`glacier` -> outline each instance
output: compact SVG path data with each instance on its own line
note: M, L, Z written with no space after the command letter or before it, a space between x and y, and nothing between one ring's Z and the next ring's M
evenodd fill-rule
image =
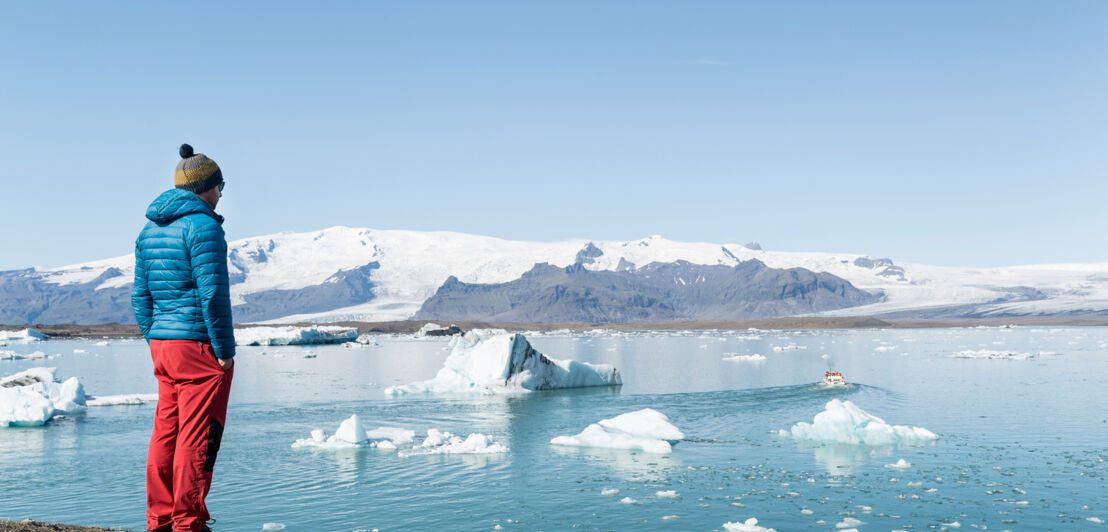
M555 242L514 241L452 232L427 232L343 227L339 226L311 232L270 234L229 242L232 301L238 307L267 294L293 295L297 291L338 281L343 272L363 271L370 285L367 300L334 308L292 309L264 323L403 320L412 317L451 275L464 283L490 284L512 282L541 262L563 268L581 261L584 268L594 271L619 271L650 264L686 261L692 264L732 266L755 258L772 269L800 268L834 275L865 291L883 294L885 299L873 304L819 313L828 316L876 316L904 311L939 316L1073 315L1108 311L1108 263L1032 265L989 268L944 267L877 259L855 253L789 252L758 249L736 244L673 241L657 236L628 241L608 241L577 239ZM106 296L129 286L133 277L133 254L56 268L0 272L36 282L36 289L88 286L72 295L83 305L97 294ZM128 304L113 312L103 308L79 320L86 323L122 319L131 312ZM60 319L60 309L48 310L47 319ZM2 322L27 323L14 314ZM78 307L67 308L67 318L72 320ZM698 280L681 278L674 283L694 283Z
M824 411L816 415L812 424L799 422L787 430L778 431L779 435L799 440L826 443L873 446L917 445L929 443L938 439L937 435L925 428L899 425L890 425L883 420L863 410L849 400L832 399L825 406Z
M572 436L557 436L550 441L552 445L639 451L658 454L669 454L674 444L685 437L679 429L670 423L668 417L653 409L647 408L641 410L624 414L589 425L579 434Z
M0 427L21 426L41 426L56 415L83 413L87 407L83 387L77 377L71 377L63 382L58 382L55 376L55 368L36 367L0 379Z
M454 338L452 351L435 377L431 380L385 388L385 395L467 393L498 394L527 392L533 390L619 385L622 381L618 371L614 366L603 364L592 364L570 360L553 359L535 350L522 334L491 334L486 331L474 330L461 337Z

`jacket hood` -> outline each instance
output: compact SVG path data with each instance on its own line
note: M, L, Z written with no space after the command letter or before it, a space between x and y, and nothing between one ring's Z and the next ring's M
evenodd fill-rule
M153 222L160 224L166 224L187 215L200 213L205 214L222 223L224 218L216 213L200 198L194 193L178 189L171 189L162 193L151 203L146 212L146 217Z

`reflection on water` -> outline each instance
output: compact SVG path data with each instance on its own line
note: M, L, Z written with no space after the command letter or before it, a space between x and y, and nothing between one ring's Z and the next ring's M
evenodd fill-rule
M385 397L384 387L432 378L447 355L447 340L381 338L376 347L244 348L240 351L224 443L209 504L222 529L247 531L267 522L284 522L290 530L344 530L382 528L504 529L718 529L722 523L752 517L777 530L828 528L852 515L872 529L921 529L957 521L965 528L1077 529L1091 526L1088 516L1108 519L1107 420L1096 399L1108 383L1108 330L1095 328L1017 329L760 331L530 336L534 347L555 357L617 365L625 382L622 387L551 391L508 396ZM0 430L0 518L33 518L132 528L143 525L143 470L154 405L89 409L88 415L54 420L45 427ZM20 352L45 351L56 359L0 361L0 375L34 366L57 366L59 377L79 376L90 395L150 393L156 389L145 342L54 341L5 347ZM395 451L291 449L315 427L331 432L354 413L370 428L385 426L411 429L421 438L431 428L456 434L483 433L511 449L505 454L399 456ZM942 438L931 447L883 448L812 444L779 437L776 431L813 418L831 398L848 399L875 416L932 430ZM660 410L688 436L667 455L550 446L553 436L576 434L592 422L644 408ZM1017 351L1057 353L1020 361L953 359L955 351L999 348ZM817 385L831 360L851 385L840 389ZM724 357L757 354L767 357L759 364L725 362ZM883 466L903 457L914 466L893 472ZM678 499L658 498L657 491L676 490ZM620 489L619 497L602 497L604 489ZM625 495L641 504L618 504Z

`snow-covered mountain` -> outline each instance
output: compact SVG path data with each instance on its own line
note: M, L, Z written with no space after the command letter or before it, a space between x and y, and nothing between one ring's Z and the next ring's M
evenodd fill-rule
M1035 265L994 268L957 268L899 263L852 253L806 253L769 251L733 244L676 242L656 236L625 242L576 239L557 242L512 241L468 234L334 227L311 233L282 233L239 240L228 244L233 303L241 321L285 322L350 320L371 321L399 320L413 317L453 277L454 286L514 284L541 264L587 272L637 272L642 277L655 276L651 281L655 295L667 282L678 288L708 282L702 266L723 266L713 271L723 276L754 259L770 270L807 269L808 287L843 296L842 300L804 312L802 306L789 306L807 314L840 315L952 317L965 316L1067 315L1108 313L1108 263ZM133 255L57 268L0 272L0 323L87 323L134 320L129 317L129 292L133 274ZM804 292L798 301L808 301L813 294ZM849 289L862 290L862 296L850 296ZM657 275L674 277L658 284ZM785 276L796 282L798 270ZM660 264L684 266L659 269Z

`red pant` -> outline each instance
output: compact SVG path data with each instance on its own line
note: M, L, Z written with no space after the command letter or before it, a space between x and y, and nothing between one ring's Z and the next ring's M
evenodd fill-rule
M154 340L150 343L155 375L159 384L155 421L149 448L146 472L147 498L147 528L153 530L169 526L178 531L201 531L210 517L204 501L210 487L213 469L223 433L233 369L223 370L216 360L210 343L182 340Z

